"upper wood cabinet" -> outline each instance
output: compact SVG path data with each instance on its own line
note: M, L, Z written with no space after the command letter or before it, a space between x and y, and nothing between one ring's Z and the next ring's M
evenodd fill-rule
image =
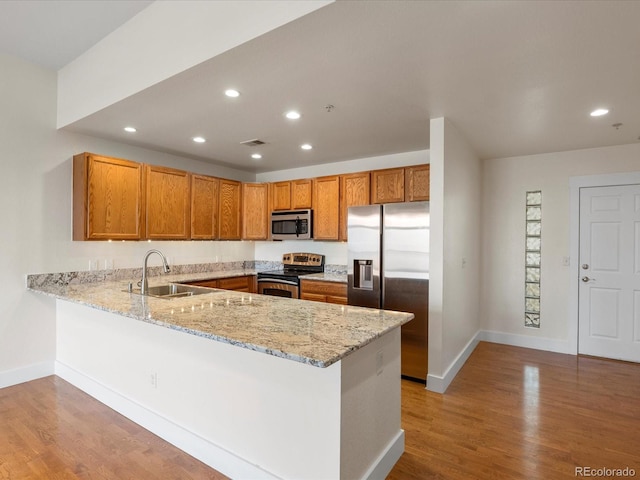
M143 168L142 164L120 159L106 157L88 153L74 155L73 162L73 240L137 240L144 237L143 206Z
M145 165L146 177L146 239L182 240L190 238L190 226L191 222L190 209L191 200L190 191L190 174L185 171L150 165Z
M355 206L366 205L370 205L370 172L360 172L358 173L342 175L340 177L341 186L340 209L340 225L339 240L347 240L347 221L348 207Z
M191 177L191 238L199 240L209 240L218 238L218 213L219 191L219 179L214 177L193 174Z
M313 238L317 240L339 240L339 226L340 210L339 206L340 194L340 176L328 176L313 179L313 223L314 225Z
M242 227L242 221L241 216L242 212L241 205L241 182L225 179L220 179L219 184L220 191L219 196L219 238L222 240L237 240L241 239Z
M312 208L312 186L313 184L312 179L302 179L298 180L270 183L271 206L271 210L275 211L284 210L307 209Z
M291 182L291 210L302 209L308 209L312 208L313 202L313 183L312 179L299 179Z
M271 183L269 187L270 188L271 202L271 209L276 211L279 210L291 210L291 181L286 181L284 182L279 182Z
M405 199L410 202L415 201L425 201L430 199L430 164L420 165L405 168L405 187L406 185Z
M265 183L242 183L242 238L248 240L266 240L269 234L268 223L268 202L269 184Z
M371 172L371 204L405 202L405 173L404 168L394 168L392 169L377 170Z

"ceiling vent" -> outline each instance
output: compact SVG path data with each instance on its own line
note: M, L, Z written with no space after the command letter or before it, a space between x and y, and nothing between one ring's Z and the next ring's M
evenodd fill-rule
M251 139L253 140L249 140L241 142L240 141L241 144L247 146L252 147L264 145L267 142L262 141L258 139Z

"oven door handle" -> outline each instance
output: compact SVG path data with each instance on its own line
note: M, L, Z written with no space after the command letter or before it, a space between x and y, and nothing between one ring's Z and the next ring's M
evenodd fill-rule
M279 279L268 278L264 278L260 279L260 277L257 281L258 283L262 283L266 282L278 284L283 284L295 286L298 286L298 282Z

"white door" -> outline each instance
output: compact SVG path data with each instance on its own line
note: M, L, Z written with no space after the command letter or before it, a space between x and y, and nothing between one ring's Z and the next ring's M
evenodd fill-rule
M597 356L640 362L640 185L580 188L580 261L579 316L579 353Z

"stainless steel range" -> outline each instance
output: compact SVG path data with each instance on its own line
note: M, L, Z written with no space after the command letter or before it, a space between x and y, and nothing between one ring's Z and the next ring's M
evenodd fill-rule
M299 276L307 274L324 272L324 263L325 259L324 255L309 253L285 253L282 260L283 268L279 270L260 272L257 273L258 293L261 294L293 298L299 298L300 294L299 289L300 283Z

